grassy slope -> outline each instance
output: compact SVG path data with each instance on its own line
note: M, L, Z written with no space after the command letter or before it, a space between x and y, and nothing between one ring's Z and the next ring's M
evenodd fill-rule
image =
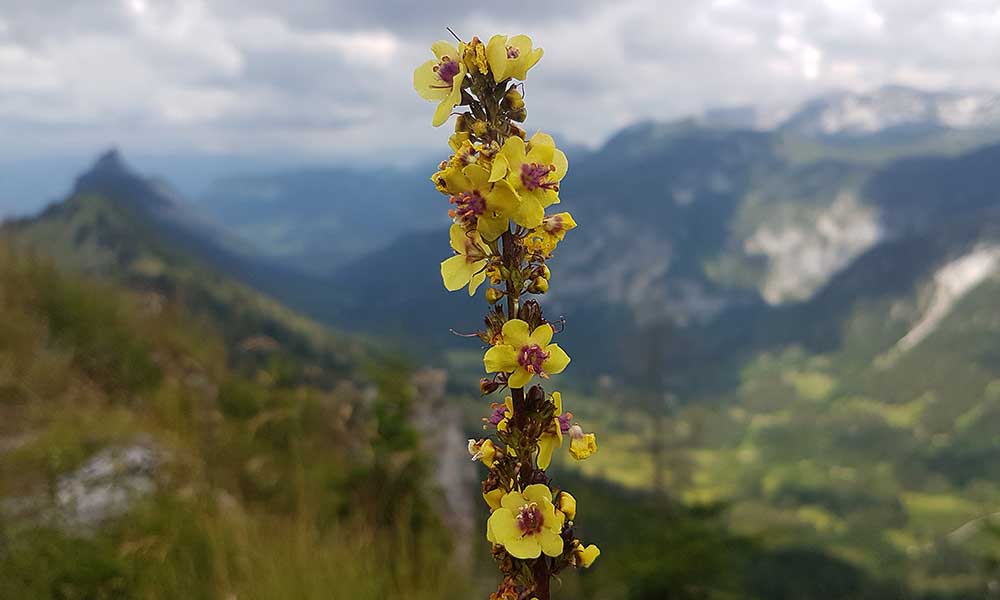
M80 280L5 245L0 248L0 398L2 449L0 492L4 498L31 498L29 514L5 511L0 526L0 598L336 598L437 597L462 593L461 578L445 568L448 540L429 507L431 496L424 482L425 466L404 416L410 390L403 373L365 374L356 352L352 362L340 358L334 382L316 382L273 358L235 359L238 351L206 321L163 297ZM133 510L92 532L57 527L51 517L57 482L101 450L137 444L154 448L165 460L155 473L157 492L135 500ZM322 363L325 351L315 345L306 358Z

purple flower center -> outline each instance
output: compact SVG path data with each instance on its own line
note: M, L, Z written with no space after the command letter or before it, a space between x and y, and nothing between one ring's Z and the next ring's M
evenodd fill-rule
M526 536L538 533L542 530L544 523L544 518L541 511L536 503L532 502L522 506L518 511L516 518L517 524L523 536Z
M572 413L567 412L562 415L559 415L556 417L559 423L560 429L563 434L567 434L571 426L572 417Z
M544 376L543 365L544 361L550 357L549 353L546 353L538 344L532 344L527 346L522 347L518 356L518 364L523 367L530 373Z
M487 420L487 422L495 427L506 417L506 407L503 403L494 408L493 412Z
M455 205L455 208L449 211L449 215L457 222L467 229L475 228L478 220L479 216L486 212L486 200L477 189L472 191L462 192L451 197L450 202Z
M434 66L434 70L441 81L448 87L452 87L454 78L460 71L459 63L447 56L443 56L440 63Z
M558 182L547 182L548 175L556 168L550 165L540 165L536 163L525 163L521 165L521 180L523 187L529 191L537 189L558 190Z
M518 59L520 52L518 48L514 46L506 46L507 56L508 59Z

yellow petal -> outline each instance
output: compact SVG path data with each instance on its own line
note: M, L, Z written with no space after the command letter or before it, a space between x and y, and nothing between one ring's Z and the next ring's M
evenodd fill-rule
M438 41L432 44L431 48L438 61L447 56L453 60L459 60L459 53L455 46L448 42L441 40L443 41Z
M440 101L448 97L450 93L450 89L439 87L440 81L433 67L438 63L436 61L430 60L417 67L414 72L413 83L415 89L421 97L427 100Z
M511 491L503 496L501 500L501 506L505 509L516 512L529 501L518 491Z
M514 347L506 344L502 344L490 348L484 355L484 365L487 373L500 372L509 372L517 368L517 352Z
M507 181L498 181L494 185L492 190L486 196L488 210L502 213L508 215L515 212L520 202L519 196L517 194Z
M539 534L541 549L546 555L554 557L560 556L563 552L564 542L559 533L546 529Z
M525 559L531 559L536 558L541 555L541 550L540 535L537 534L520 537L516 537L505 540L503 544L508 553L516 558Z
M553 153L552 163L555 167L555 171L549 175L550 180L556 181L560 181L564 178L568 171L568 160L564 152L556 148Z
M575 498L567 492L561 491L558 498L558 508L565 514L567 518L571 520L575 519L577 506Z
M595 454L598 450L596 440L596 436L592 433L588 433L581 437L572 440L569 449L571 455L577 460L584 460Z
M499 82L507 78L506 74L508 62L507 53L507 36L497 35L492 36L487 44L487 60L494 78L494 81Z
M508 164L506 158L501 154L499 154L494 157L491 167L491 171L489 179L490 182L495 182L501 180L506 176L508 169Z
M497 508L491 515L488 520L487 539L492 542L502 544L508 539L520 537L521 533L514 515L511 511L504 508Z
M517 366L511 374L508 380L509 387L513 389L522 388L531 380L532 376L524 367Z
M486 279L485 266L487 261L484 259L473 264L473 266L476 270L470 278L469 285L469 295L474 296L477 290Z
M505 492L500 487L483 494L484 499L492 511L500 508L500 501Z
M547 374L557 374L562 372L570 362L570 357L556 344L551 344L545 347L545 352L549 354L549 358L543 361L542 367Z
M471 187L478 189L485 188L489 179L490 173L480 165L475 164L467 166L463 169L463 173L469 180Z
M521 168L519 167L524 161L526 156L526 152L524 140L519 137L515 136L507 139L501 151L508 164L508 168L512 170Z
M443 282L446 288L450 291L456 291L469 283L470 279L475 272L475 263L469 263L465 256L461 255L457 255L445 260L441 264L441 273Z
M544 133L538 130L530 139L529 141L533 147L538 146L547 145L555 148L555 142L551 135Z
M544 348L550 344L554 331L551 325L546 323L539 326L530 334L530 342L536 344L542 348Z
M467 233L459 224L452 224L449 231L450 244L453 250L463 255L467 252L467 248L466 244L467 240Z
M512 219L518 224L529 229L533 229L539 226L544 216L544 208L534 194L535 193L531 192L526 195L521 195L521 201L517 209L512 216Z
M545 484L532 484L524 488L522 494L521 494L525 502L535 502L541 505L546 501L551 502L552 494L551 490Z
M557 416L563 414L562 405L561 394L558 390L552 393L552 400L555 406L554 414Z
M503 324L502 328L503 344L508 344L519 350L523 346L528 345L530 339L528 323L520 319L512 319Z
M557 439L555 435L546 433L539 437L538 445L539 451L537 461L538 468L544 470L550 465L552 456L557 445Z
M480 216L478 221L477 230L484 240L491 241L495 240L508 230L508 219L506 215L489 216L485 215Z
M597 546L591 544L585 548L581 547L576 550L576 557L579 565L584 568L589 568L598 557L600 555L600 551Z

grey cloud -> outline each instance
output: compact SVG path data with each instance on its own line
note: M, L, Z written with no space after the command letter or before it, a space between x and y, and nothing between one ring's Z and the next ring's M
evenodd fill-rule
M996 86L995 66L1000 64L1000 12L994 3L972 0L944 3L921 0L641 0L557 2L514 0L493 5L403 1L321 2L302 0L0 0L0 129L23 133L29 147L3 148L3 153L40 151L69 144L85 149L121 139L150 151L160 146L220 152L289 153L315 159L361 154L377 158L440 145L449 132L429 127L432 106L420 100L410 88L413 67L430 57L429 42L447 37L446 24L464 35L527 32L547 51L527 85L530 129L541 125L580 141L595 143L625 124L644 118L670 119L718 105L787 104L818 92L841 88L863 89L893 83L964 88Z

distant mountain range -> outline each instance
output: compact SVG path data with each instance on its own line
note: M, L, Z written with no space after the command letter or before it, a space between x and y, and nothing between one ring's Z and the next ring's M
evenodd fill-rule
M863 99L836 96L812 103L777 129L764 131L693 121L636 124L619 132L598 150L572 152L561 205L579 221L552 264L554 292L542 300L549 318L567 317L562 340L572 350L576 387L631 395L643 384L629 368L653 343L665 346L658 382L678 399L673 415L686 427L705 432L690 444L706 474L684 491L694 497L737 498L738 526L786 527L855 563L879 570L887 561L900 577L964 577L976 568L977 533L952 534L1000 503L1000 439L996 435L1000 406L1000 140L987 103L919 93L923 108L910 105L914 92L892 88ZM138 175L113 151L80 176L68 197L39 215L6 224L17 239L83 270L149 283L169 268L172 281L211 282L212 272L224 274L326 324L391 340L421 362L435 362L455 348L478 360L476 343L448 333L477 329L484 301L443 291L437 264L447 256L447 200L434 192L425 170L362 169L295 172L220 180L200 203L187 203L164 183ZM609 473L629 473L644 452L640 428L608 437L609 456L630 456ZM201 305L233 306L219 301L220 289L200 287ZM957 105L969 108L962 120L948 112ZM871 119L851 113L861 103ZM895 112L893 102L914 110Z
M886 244L971 215L993 214L997 174L991 129L926 128L920 136L899 137L893 132L909 117L950 114L948 106L980 107L973 112L991 124L987 97L926 93L888 87L866 96L837 95L811 102L774 131L758 131L707 125L693 121L637 124L619 132L597 151L575 148L563 190L564 204L581 224L553 264L555 290L545 302L551 315L568 317L567 336L575 341L610 340L664 319L697 337L737 315L759 323L796 310L830 294L834 280ZM395 337L449 343L448 329L475 330L482 308L480 301L440 294L437 264L449 254L441 236L447 225L447 201L426 181L433 164L422 170L340 169L295 171L220 179L198 203L185 202L167 183L138 176L112 151L78 179L68 201L21 225L64 219L89 197L101 197L137 216L170 247L191 255L305 313L336 326ZM883 133L856 137L824 138L833 131L816 125L831 113L856 104L895 115ZM941 126L973 123L951 116ZM921 110L894 112L900 106L924 106ZM601 359L601 368L618 368Z

